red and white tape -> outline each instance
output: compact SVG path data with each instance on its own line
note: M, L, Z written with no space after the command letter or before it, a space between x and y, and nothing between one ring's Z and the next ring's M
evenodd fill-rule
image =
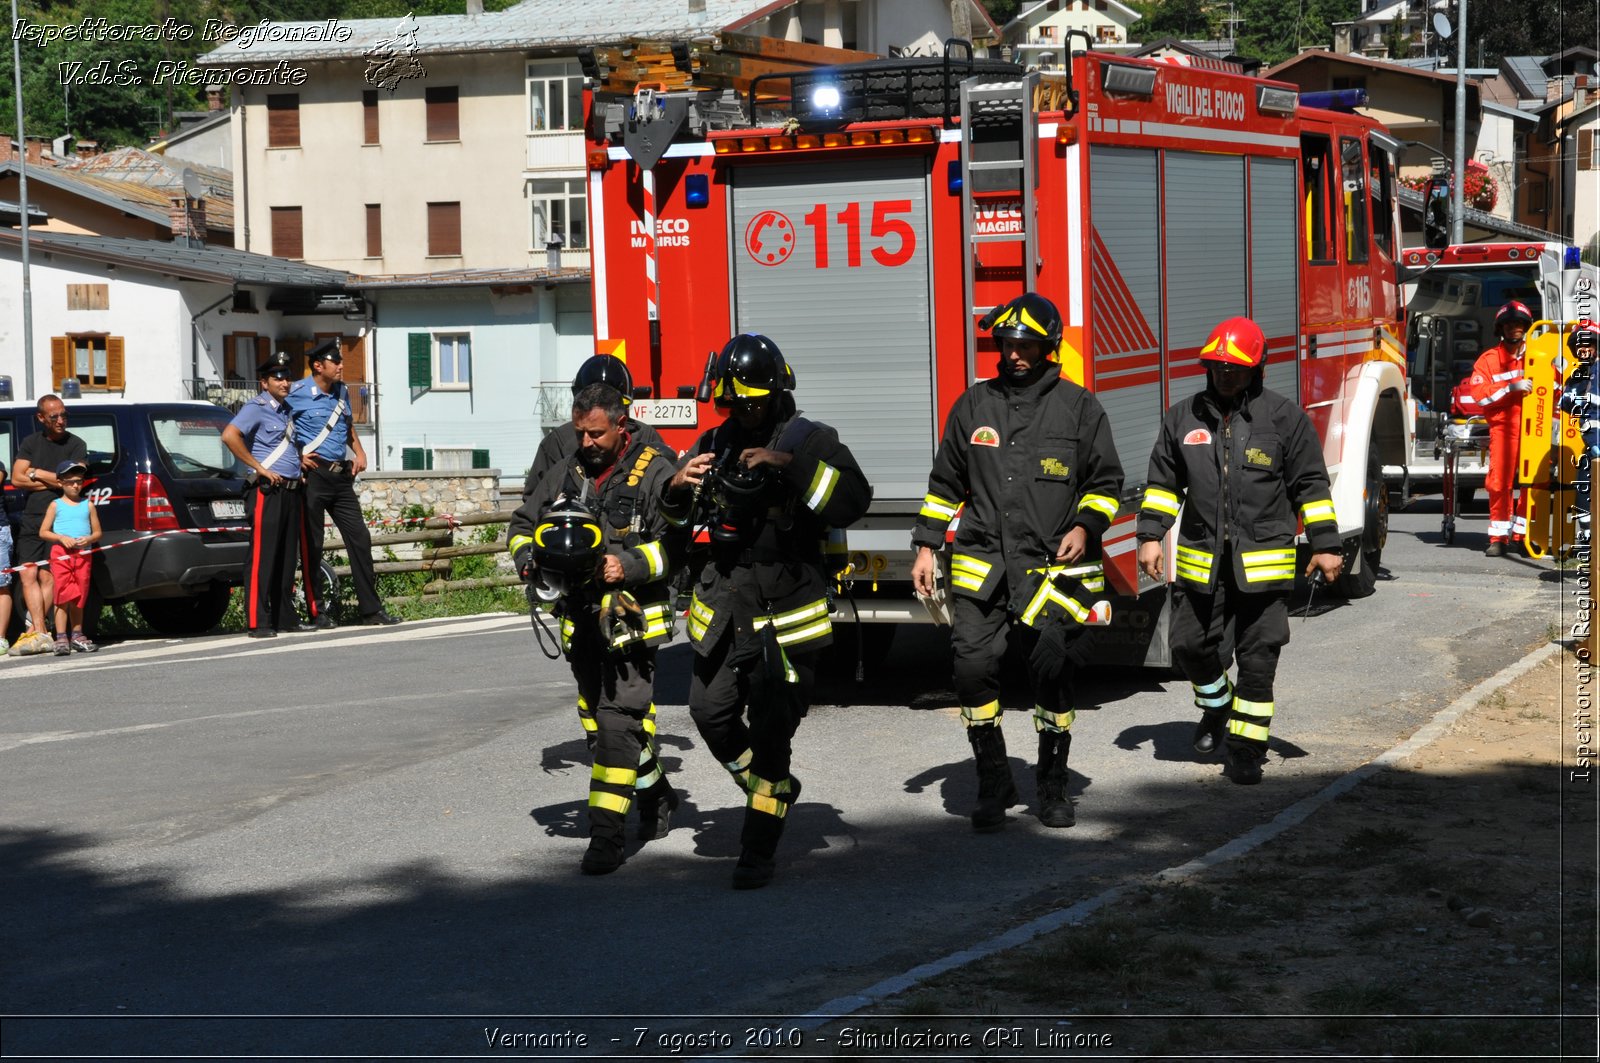
M188 529L171 529L150 533L130 539L113 543L99 544L86 549L75 551L79 556L103 552L175 534L198 533L247 532L251 530L249 524L240 526L219 526ZM0 574L20 572L29 568L46 568L51 563L47 560L40 562L31 562L0 570Z

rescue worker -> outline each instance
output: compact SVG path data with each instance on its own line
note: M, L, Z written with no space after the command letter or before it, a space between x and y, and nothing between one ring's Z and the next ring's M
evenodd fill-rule
M686 455L662 496L666 518L682 526L706 524L710 551L694 581L687 626L695 653L689 699L691 715L704 742L746 795L740 854L731 882L735 889L760 888L771 880L785 818L802 789L791 771L791 739L810 704L817 652L831 642L832 631L823 545L829 530L847 527L865 514L872 492L854 457L831 427L799 416L793 394L795 377L777 345L764 335L742 334L729 339L710 370L717 405L730 411L723 423L702 434Z
M1009 640L1018 640L1027 653L1038 753L1035 775L1040 820L1048 827L1072 827L1076 816L1067 792L1067 763L1075 712L1073 680L1084 626L1110 622L1099 542L1117 512L1123 477L1107 415L1092 393L1062 376L1056 357L1062 334L1061 315L1049 300L1031 291L1007 303L994 318L991 333L1001 350L997 378L975 384L959 397L949 414L914 532L913 586L922 597L934 593L935 556L958 509L961 513L950 562L954 685L975 759L980 791L970 823L980 833L1002 829L1007 808L1018 801L1001 726L1000 665Z
M1152 455L1137 528L1139 565L1152 579L1165 580L1163 540L1175 521L1179 523L1170 633L1172 657L1193 686L1195 705L1203 712L1194 734L1195 751L1208 755L1226 740L1226 772L1235 784L1259 783L1275 707L1273 686L1281 647L1289 641L1287 599L1296 579L1296 522L1302 521L1313 552L1303 572L1333 582L1343 569L1341 544L1322 450L1307 416L1295 402L1263 387L1265 336L1251 319L1237 316L1218 324L1200 351L1208 379L1204 390L1171 406L1164 415ZM1226 629L1232 627L1237 677L1231 684L1221 649Z
M1503 305L1495 315L1495 331L1501 342L1482 353L1475 363L1464 387L1459 390L1457 406L1467 416L1484 416L1489 427L1489 450L1485 484L1489 502L1489 542L1484 555L1491 557L1505 556L1508 541L1523 542L1526 529L1526 518L1520 490L1512 497L1519 456L1521 403L1533 386L1524 376L1525 332L1533 323L1532 313L1523 303L1513 300Z
M667 451L634 438L629 434L619 391L607 384L593 384L580 391L573 401L573 422L579 446L575 456L548 471L510 521L508 547L524 580L538 581L558 604L562 643L579 691L579 704L591 707L594 722L593 761L588 807L590 843L580 865L585 874L611 873L624 862L624 821L635 799L639 807L638 837L645 841L666 836L678 800L658 764L653 690L656 647L670 639L672 630L667 584L670 530L657 498L675 470Z
M1583 446L1575 471L1576 503L1576 526L1575 545L1586 548L1591 542L1591 502L1592 480L1596 459L1600 457L1600 381L1596 375L1596 355L1600 340L1600 327L1590 320L1582 320L1568 336L1567 347L1574 360L1574 367L1563 384L1557 405L1559 410L1574 419Z
M592 384L605 384L619 392L624 409L623 427L633 441L671 456L673 452L665 443L655 428L626 415L635 390L632 378L625 362L610 354L597 354L584 361L572 380L572 393L574 397ZM569 461L579 450L578 434L570 420L558 426L544 436L526 476L522 496L524 505L532 501L537 485L552 469ZM577 710L588 748L592 751L596 740L595 710L580 688ZM530 608L536 610L540 608L530 585Z

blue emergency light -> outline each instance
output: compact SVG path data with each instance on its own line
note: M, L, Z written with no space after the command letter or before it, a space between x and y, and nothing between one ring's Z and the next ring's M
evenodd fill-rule
M948 191L952 195L960 195L963 188L963 180L959 160L952 160L948 163L947 176Z
M685 182L685 202L688 207L697 208L703 208L709 204L709 182L708 175L701 173L687 175Z
M1563 268L1569 270L1575 270L1580 268L1581 262L1581 249L1575 245L1571 245L1564 248L1563 259Z
M1302 105L1313 108L1350 112L1367 105L1368 99L1367 90L1362 87L1336 90L1308 92L1301 93L1299 98Z

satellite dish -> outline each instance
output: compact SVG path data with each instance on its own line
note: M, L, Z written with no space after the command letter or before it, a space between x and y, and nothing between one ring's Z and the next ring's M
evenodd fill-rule
M1453 33L1453 27L1446 15L1442 12L1435 12L1433 16L1433 25L1436 33L1443 39L1448 39Z
M191 168L185 168L181 175L182 186L186 195L194 200L204 198L205 186L199 176Z

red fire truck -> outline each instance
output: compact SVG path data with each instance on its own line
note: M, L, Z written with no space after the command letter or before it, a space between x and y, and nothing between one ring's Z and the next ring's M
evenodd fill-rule
M909 588L910 533L946 414L965 387L996 372L997 350L975 325L987 310L1030 288L1055 300L1066 320L1061 372L1094 390L1109 413L1127 483L1121 513L1104 541L1109 578L1118 592L1107 651L1130 662L1165 663L1166 583L1151 583L1135 566L1134 519L1162 411L1205 385L1197 350L1218 320L1248 313L1268 334L1267 386L1301 399L1323 442L1350 570L1340 588L1351 598L1371 594L1388 527L1381 464L1401 461L1407 398L1397 285L1396 143L1374 122L1350 111L1313 107L1290 86L1220 69L1078 52L1061 73L1033 72L948 51L943 59L892 60L761 76L744 91L591 91L588 156L597 349L622 355L650 396L637 407L681 447L719 415L694 399L709 354L740 330L770 334L795 367L801 409L839 429L876 489L870 516L849 530L851 599L841 597L839 619L894 623L926 619Z

